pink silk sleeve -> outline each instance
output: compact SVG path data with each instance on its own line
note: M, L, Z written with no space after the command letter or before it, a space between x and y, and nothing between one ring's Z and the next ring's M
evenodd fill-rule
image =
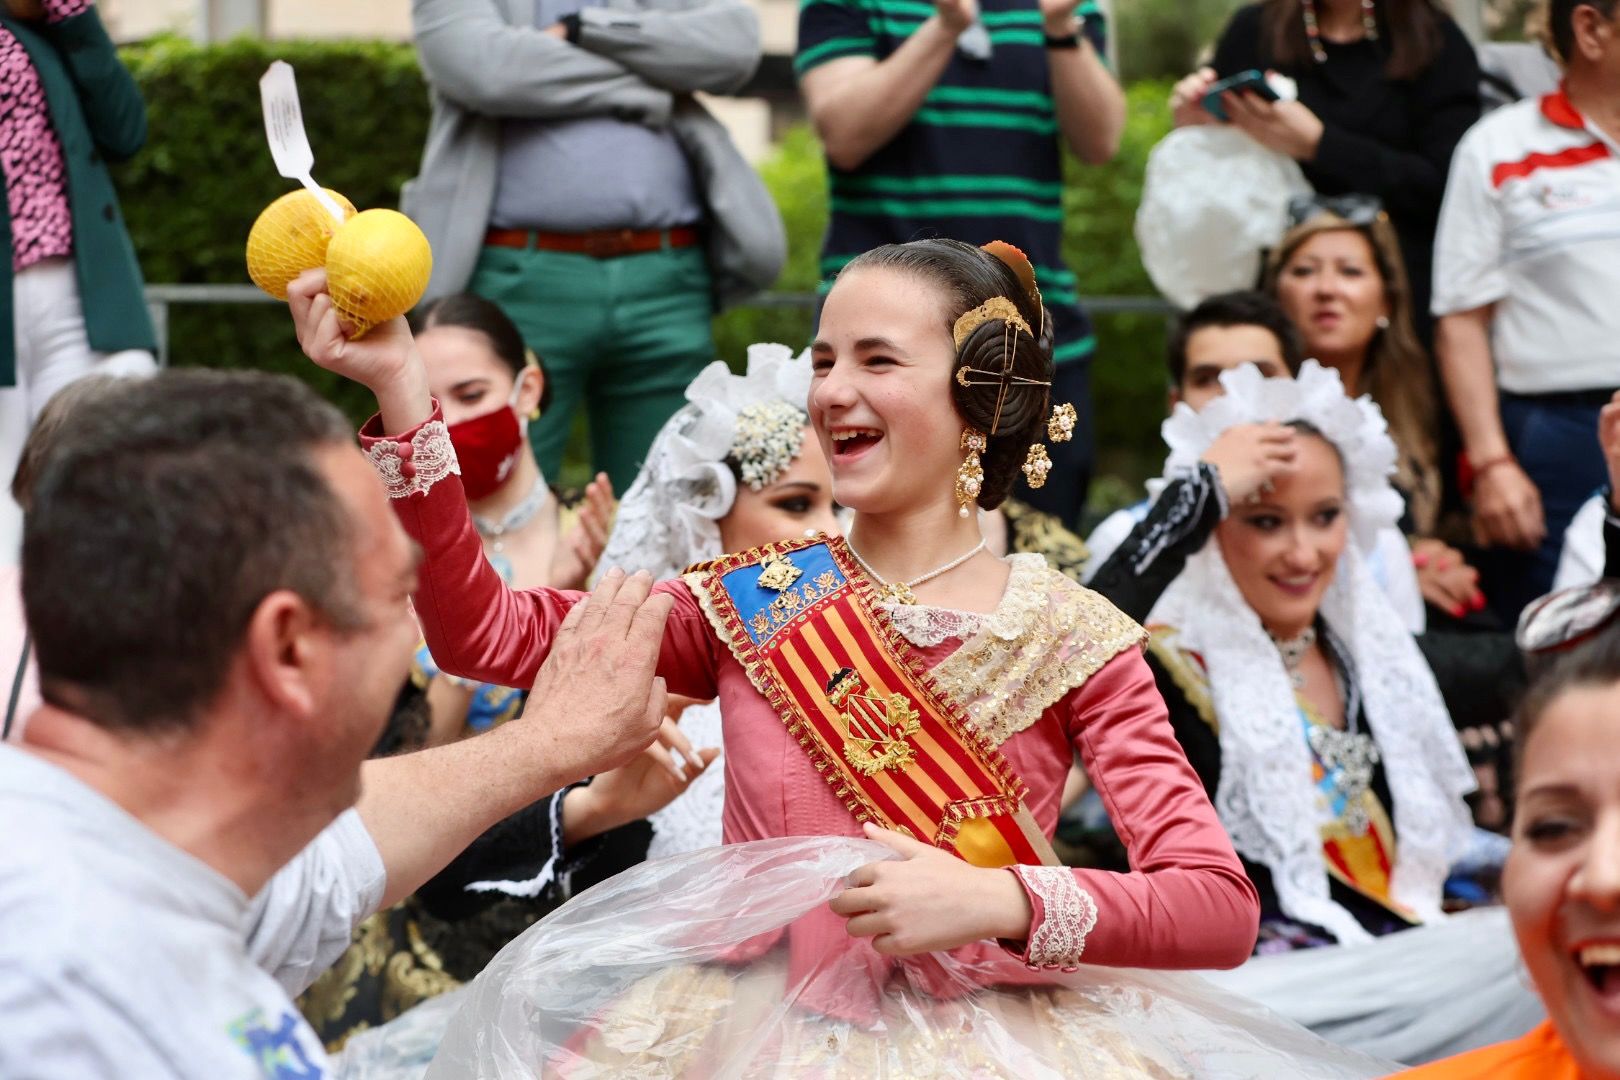
M1094 925L1082 937L1085 963L1148 968L1231 968L1248 959L1258 935L1259 900L1197 776L1175 738L1165 706L1142 654L1133 648L1115 657L1067 698L1069 733L1134 867L1128 874L1083 869L1070 871L1077 885L1095 905ZM1032 925L1031 939L1053 936L1037 923Z
M420 581L412 600L426 641L437 666L453 675L503 686L526 688L532 686L565 614L586 594L546 588L511 590L489 564L472 520L437 402L433 417L420 427L397 436L383 436L379 418L373 417L360 431L362 449L383 477L398 521L423 551ZM716 696L717 649L695 597L681 581L656 584L655 591L670 593L676 601L665 628L658 669L672 693L707 700Z

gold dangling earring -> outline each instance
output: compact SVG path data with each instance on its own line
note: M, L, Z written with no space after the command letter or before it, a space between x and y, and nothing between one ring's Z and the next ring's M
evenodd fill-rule
M1037 489L1043 486L1052 467L1052 463L1043 443L1037 442L1031 445L1022 468L1027 482L1032 489Z
M1055 443L1067 442L1073 437L1078 417L1074 406L1068 402L1054 407L1047 425L1048 437Z
M970 427L964 429L961 436L959 448L969 451L956 475L955 496L959 504L959 516L966 519L969 515L969 508L976 500L981 491L984 477L980 456L987 448L987 437L982 433Z

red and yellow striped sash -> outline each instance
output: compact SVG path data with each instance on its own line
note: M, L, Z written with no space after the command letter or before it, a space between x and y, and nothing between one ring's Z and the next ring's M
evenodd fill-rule
M819 773L859 821L870 820L953 851L976 866L1055 863L1057 859L1023 803L1024 786L998 749L978 735L963 709L938 690L920 659L875 602L873 584L854 562L841 540L818 537L728 556L686 576L687 583L705 600L712 620L754 683L805 749Z

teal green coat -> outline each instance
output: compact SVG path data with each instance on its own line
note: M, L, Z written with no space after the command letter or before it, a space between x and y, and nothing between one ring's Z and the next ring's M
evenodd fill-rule
M156 349L156 336L143 295L143 283L132 244L124 225L106 163L125 160L141 148L146 136L145 106L133 78L121 63L94 7L54 25L16 20L0 6L0 24L21 42L41 79L53 128L64 154L73 236L73 254L89 344L94 350ZM0 261L5 277L0 293L0 386L16 385L10 214L6 200L0 197Z

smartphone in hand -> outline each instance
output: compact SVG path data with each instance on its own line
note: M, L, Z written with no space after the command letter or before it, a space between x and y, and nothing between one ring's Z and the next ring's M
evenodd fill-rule
M1269 84L1261 70L1251 69L1217 82L1211 86L1202 99L1202 104L1206 111L1222 122L1229 120L1221 100L1223 93L1248 91L1256 94L1264 100L1275 102L1280 97Z

